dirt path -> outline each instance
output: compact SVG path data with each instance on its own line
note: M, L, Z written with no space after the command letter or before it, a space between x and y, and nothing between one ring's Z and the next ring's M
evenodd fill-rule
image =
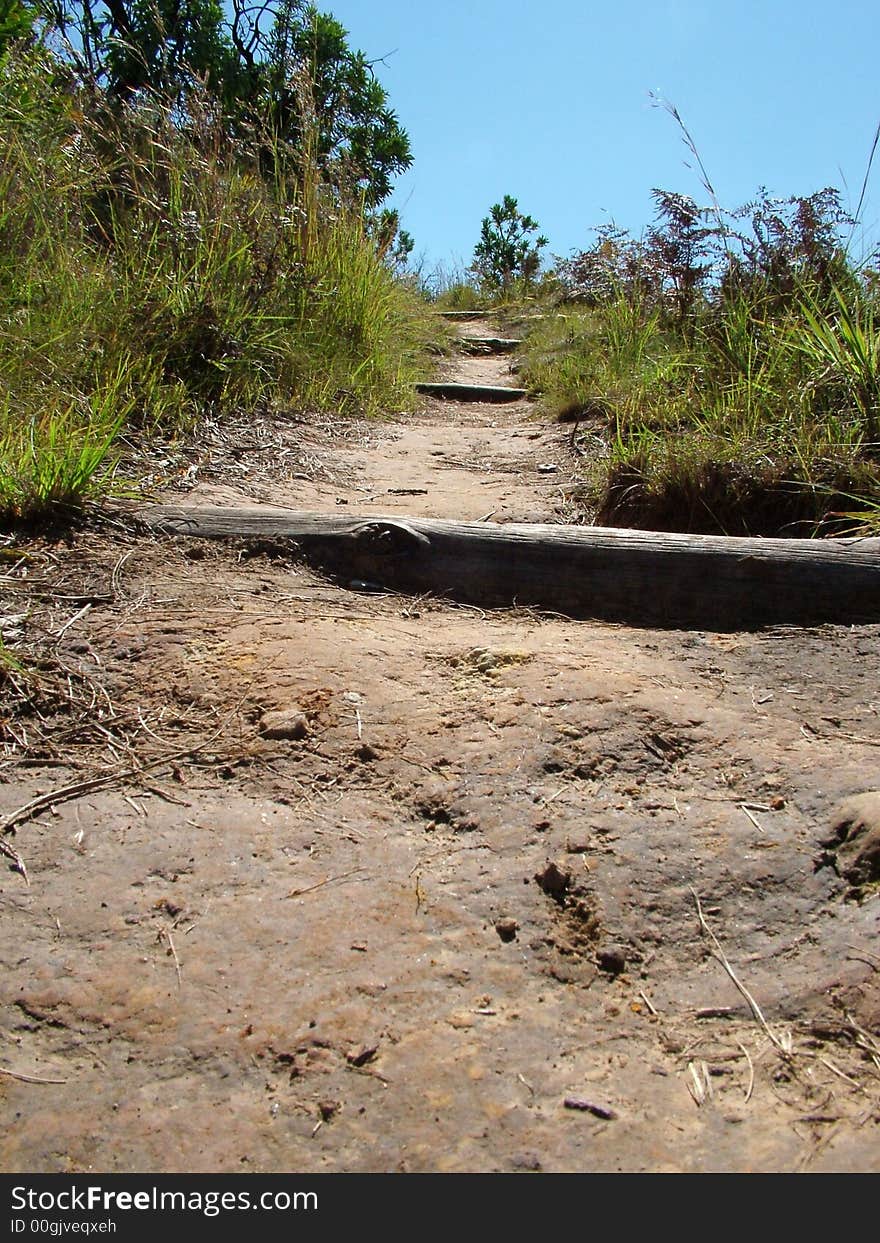
M29 563L4 577L8 613L46 652L30 714L20 704L5 723L0 815L48 795L10 840L28 866L30 888L12 867L1 875L0 1068L54 1083L0 1077L0 1167L7 1171L634 1170L875 1169L880 1159L878 891L854 893L824 842L840 798L880 786L880 627L784 629L742 634L642 630L343 590L322 581L270 542L195 543L141 538L124 529L31 548ZM219 432L182 471L175 502L270 501L300 508L506 520L563 521L574 472L563 430L537 423L528 404L462 407L426 400L414 416L384 426L248 423L233 440ZM511 384L506 358L465 357L454 364L456 379ZM50 793L101 774L107 787Z

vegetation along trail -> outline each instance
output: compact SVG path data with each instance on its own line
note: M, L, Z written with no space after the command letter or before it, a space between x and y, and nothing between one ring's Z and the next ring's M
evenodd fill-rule
M34 543L3 579L8 597L24 596L42 639L36 714L11 726L0 785L4 859L0 1165L7 1170L863 1170L876 1167L880 1000L876 935L878 916L878 625L769 626L757 631L648 629L394 593L312 570L288 540L256 536L215 540L145 532L122 513L114 524ZM181 508L264 504L320 513L548 523L572 522L578 465L566 428L539 417L530 402L457 402L424 395L415 414L306 424L267 415L206 430L159 499ZM516 356L470 342L441 365L445 382L512 388ZM511 338L517 329L478 319L458 324L461 336Z

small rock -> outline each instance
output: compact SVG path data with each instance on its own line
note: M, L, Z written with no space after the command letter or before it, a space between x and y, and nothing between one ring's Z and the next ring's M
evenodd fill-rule
M570 888L572 877L570 872L562 869L552 861L548 861L544 869L534 875L534 879L541 889L549 896L557 900L561 900Z
M615 976L621 974L625 969L627 960L625 950L619 946L606 946L598 952L596 961L600 969L607 974Z
M517 921L513 918L501 918L495 922L495 929L502 942L510 942L515 939L519 926Z
M838 871L853 885L859 886L880 880L880 791L866 791L846 799L836 808L831 827L833 836L826 844L836 849L836 863Z
M302 740L310 733L310 727L306 717L300 710L278 710L265 713L261 719L260 730L261 735L269 739L288 740Z
M325 1123L330 1121L341 1110L341 1102L334 1100L324 1100L318 1102L318 1108L321 1119Z
M573 1097L566 1097L563 1103L565 1108L590 1113L596 1117L605 1120L613 1120L617 1118L616 1112L612 1109L581 1098Z
M363 1045L349 1051L345 1057L349 1065L359 1068L374 1060L378 1052L378 1045Z
M514 1169L530 1172L538 1172L542 1170L542 1164L540 1159L535 1153L524 1153L513 1158L511 1162Z
M356 758L363 762L372 762L379 758L379 754L377 750L367 743L363 743L356 749L355 754Z

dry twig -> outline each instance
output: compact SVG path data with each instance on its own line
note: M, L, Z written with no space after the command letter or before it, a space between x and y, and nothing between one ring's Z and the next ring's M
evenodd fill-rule
M737 1042L739 1047L746 1059L749 1070L749 1081L745 1095L745 1102L748 1103L753 1092L755 1075L754 1070L754 1064L748 1051L742 1043Z
M356 868L348 872L332 877L327 878L322 881L304 888L291 890L285 897L289 898L299 897L329 885L341 882L364 871L364 868Z
M41 1077L14 1071L4 1067L0 1066L0 1074L26 1083L52 1085L65 1084L68 1080Z
M167 942L169 954L173 957L178 981L178 989L182 988L182 977L181 966L170 930L163 924L159 930L157 940Z
M713 945L713 954L721 964L736 987L747 1002L754 1017L778 1051L787 1057L791 1052L790 1044L775 1034L767 1023L756 1000L735 974L717 938L705 920L699 897L695 889L690 888L694 897L701 929L710 939Z
M12 861L14 869L20 872L29 888L30 883L25 862L20 854L0 836L0 852Z

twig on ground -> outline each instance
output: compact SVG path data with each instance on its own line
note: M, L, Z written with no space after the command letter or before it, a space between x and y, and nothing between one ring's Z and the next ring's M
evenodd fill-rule
M801 731L805 737L835 740L843 739L847 741L874 747L880 746L880 738L871 738L838 730L832 731L822 731L807 723L806 727L802 724Z
M92 606L91 602L87 603L76 613L58 630L54 636L57 643L63 636L75 623L86 615L90 610Z
M868 957L873 960L878 964L880 964L880 956L864 948L847 943L846 948L853 950Z
M238 712L247 696L245 695L212 734L198 742L139 764L101 774L97 777L73 783L38 796L0 820L0 835L7 833L19 824L31 818L38 812L55 805L136 777L202 751L223 734L228 724ZM7 848L2 853L9 853Z
M175 966L178 982L178 989L182 988L182 978L181 965L171 933L170 929L163 925L159 929L157 940L161 941L166 941L168 946L168 951L173 958Z
M696 1104L701 1107L706 1100L712 1097L713 1093L707 1065L705 1061L699 1062L699 1073L696 1064L692 1061L687 1065L692 1078L692 1085L688 1083L688 1089Z
M0 837L0 853L11 860L15 869L22 875L29 888L30 884L26 866L22 857L15 849Z
M788 1058L791 1050L781 1038L774 1033L767 1023L756 1000L735 974L717 938L705 920L698 894L694 888L690 887L695 900L699 920L702 930L710 939L713 945L713 953L748 1004L754 1017L778 1051Z
M745 1103L749 1102L753 1091L755 1075L753 1062L745 1046L741 1043L737 1042L739 1047L746 1059L749 1070L749 1081L745 1095Z
M145 791L154 794L162 800L174 805L185 807L192 806L189 801L178 798L163 788L155 784L143 786Z
M68 1080L42 1077L14 1071L0 1065L0 1074L25 1083L50 1085L65 1084Z
M438 776L445 780L449 779L441 772L437 766L433 767L425 764L413 759L402 751L398 751L395 758L400 759L433 775Z
M341 882L363 872L364 868L356 868L348 872L329 878L305 888L292 890L284 896L288 898L299 897L329 885Z
M741 802L738 805L740 809L744 812L754 826L761 834L765 831L757 819L753 814L749 804Z
M658 1011L653 1005L643 990L639 990L639 995L642 999L647 1007L650 1013L655 1016L658 1015Z
M8 832L20 823L31 818L39 812L60 803L100 789L126 777L134 775L141 770L133 769L104 775L70 784L37 796L0 821L0 833Z
M867 1092L859 1083L841 1070L825 1056L819 1056L817 1059L837 1076L857 1089L862 1092Z
M120 557L114 567L111 577L111 587L114 599L120 597L123 593L121 582L121 573L126 563L133 554L135 550L131 549Z

